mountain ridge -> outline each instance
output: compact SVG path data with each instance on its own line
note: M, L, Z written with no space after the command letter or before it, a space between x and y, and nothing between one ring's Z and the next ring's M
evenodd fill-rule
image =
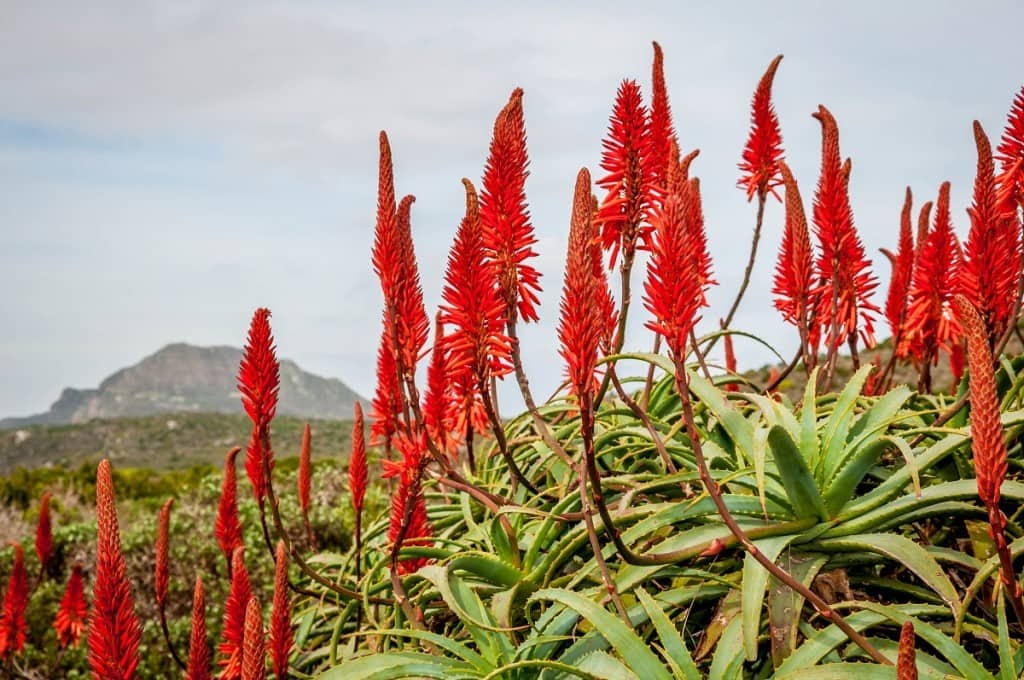
M40 425L59 425L83 423L95 419L148 416L175 413L240 413L242 408L235 380L243 350L228 346L196 346L181 341L167 345L132 365L119 369L106 378L95 388L82 389L66 387L47 412L26 416L0 419L0 430ZM278 414L298 417L341 420L350 419L355 401L362 398L339 379L322 377L303 370L292 360L285 359L280 362L280 385Z

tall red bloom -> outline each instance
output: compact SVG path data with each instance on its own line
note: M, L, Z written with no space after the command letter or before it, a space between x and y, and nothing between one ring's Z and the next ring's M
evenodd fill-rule
M591 231L592 235L589 241L592 276L596 284L592 301L602 330L599 340L599 344L602 354L607 355L613 351L613 344L617 330L618 311L615 299L612 294L610 284L603 261L603 251L600 238L600 225L592 219ZM596 216L597 208L596 198L591 195L591 214Z
M307 517L306 522L308 525L308 514L310 503L311 479L311 431L309 423L305 423L302 436L300 449L299 464L297 476L297 492L298 498L303 515Z
M257 499L262 500L266 492L266 483L264 471L264 457L269 467L273 467L273 454L270 444L270 424L276 412L279 384L279 366L269 321L271 310L260 308L255 311L250 327L239 370L238 385L243 405L253 424L252 436L247 451L246 470Z
M186 680L211 680L211 658L210 649L207 641L206 620L205 615L206 609L204 589L201 576L197 574L194 589L188 662L186 672Z
M367 463L363 412L360 403L356 402L354 408L354 419L352 433L352 445L349 465L348 478L353 508L358 516L362 511L367 484Z
M245 607L244 626L244 636L240 676L241 680L264 680L266 676L266 650L261 609L259 602L256 597L250 597Z
M236 458L241 449L234 446L226 455L217 515L214 533L221 551L229 562L234 549L243 545L242 532L239 517L237 502Z
M776 308L781 312L785 320L798 328L803 342L807 342L812 328L815 308L814 297L815 287L814 283L813 254L804 207L797 183L785 161L778 161L785 188L785 223L783 237L776 265L773 290Z
M915 247L912 226L912 193L910 187L907 187L903 207L901 213L899 239L896 253L890 255L892 273L885 305L885 313L892 336L898 345L902 332L907 313L908 293L911 287L915 262Z
M783 155L781 131L778 118L771 100L771 90L774 78L783 55L778 55L773 59L753 94L750 135L742 154L742 160L739 166L741 173L738 186L745 189L749 201L756 193L761 201L770 193L781 201L781 197L775 192L775 188L783 183L779 165Z
M383 446L389 449L398 428L398 415L402 407L401 387L387 323L386 320L378 351L376 374L376 389L371 405L371 419L370 444Z
M1006 217L1015 217L1017 205L1024 205L1024 86L1014 98L1001 141L997 149L996 159L1000 162L1001 170L997 178L999 211Z
M96 481L96 513L97 531L96 560L92 604L88 634L89 662L95 680L127 680L134 677L139 661L138 649L141 635L141 630L135 611L120 539L110 461L104 460L98 465Z
M82 564L75 563L72 569L53 624L59 644L62 648L77 645L86 629L88 610L85 595Z
M1007 472L1007 450L1000 415L991 350L987 341L987 329L979 312L965 297L957 295L956 300L957 313L966 335L969 376L971 433L975 472L979 497L986 506L999 508L1001 486Z
M269 632L272 667L276 678L286 678L289 665L289 659L292 649L291 606L288 579L288 556L283 541L279 541L276 548L274 590Z
M862 243L855 227L848 192L849 162L841 163L838 126L832 114L822 105L819 109L814 115L822 124L822 166L813 209L813 221L820 248L817 264L817 271L822 283L817 317L830 348L838 348L842 343L859 335L867 346L874 346L873 315L879 311L870 298L877 285Z
M510 321L519 316L526 322L539 320L536 307L539 303L540 273L526 261L538 256L532 247L537 243L526 202L525 181L528 175L528 159L522 102L523 90L517 87L495 121L488 159L485 165L480 196L480 216L487 255L495 269L505 310L504 315Z
M652 191L649 197L649 211L659 206L666 191L672 145L677 143L664 75L664 59L662 50L658 42L653 42L654 55L652 66L652 95L648 121L649 139L649 149L647 161L652 182Z
M435 320L434 342L426 376L426 388L423 396L422 413L427 434L439 450L454 453L456 443L451 435L449 412L449 401L451 397L450 385L446 370L447 358L447 346L444 335L444 327L439 313Z
M170 512L173 502L173 497L165 501L158 515L157 535L155 547L155 559L154 582L155 601L159 610L164 610L167 603L169 578L169 534Z
M27 625L25 615L29 597L29 593L22 546L18 543L12 543L14 551L14 557L7 584L3 605L3 614L0 620L0 659L6 659L23 651L26 639Z
M965 248L965 263L962 271L961 288L967 298L980 312L988 329L990 340L993 344L1011 323L1018 295L1021 240L1019 227L1015 219L1005 216L997 209L993 159L988 139L980 124L974 121L974 133L978 155L978 162L972 206L968 210L971 226Z
M45 574L53 549L53 539L52 526L50 514L50 505L51 493L47 491L41 496L39 515L36 529L35 546L35 550L40 563L40 567L41 573Z
M505 333L503 302L495 285L495 270L487 258L476 194L469 180L464 179L466 194L466 212L457 232L448 260L440 312L441 322L452 329L446 337L446 370L452 385L456 415L465 418L475 410L482 397L481 390L487 389L492 378L501 377L511 371L511 341Z
M429 545L432 532L427 515L421 484L422 465L426 449L425 434L414 439L401 434L397 439L401 460L396 462L385 461L384 478L396 477L398 482L392 495L388 539L392 545L397 544L404 524L406 528L400 546ZM399 574L413 573L428 562L425 558L412 558L399 561L398 570ZM407 507L409 516L406 523Z
M962 260L961 248L952 226L950 216L950 183L945 181L940 188L933 227L930 231L922 248L914 271L908 306L897 352L898 357L913 356L918 362L936 364L939 350L951 351L953 341L959 336L959 329L952 307Z
M558 332L560 343L560 353L565 361L570 385L576 395L590 403L595 393L595 373L602 339L607 333L606 319L596 301L601 289L601 278L605 277L603 267L594 268L593 258L600 255L591 247L596 235L594 228L590 173L584 168L578 172L575 188Z
M644 159L650 148L646 111L639 86L632 80L625 80L618 89L607 136L604 140L601 167L607 173L595 183L606 192L599 208L596 220L601 226L601 239L603 248L611 250L612 267L621 249L625 262L631 262L637 246L646 243L650 229L645 219L653 181L653 164Z
M234 551L231 562L232 566L231 582L228 597L224 605L224 613L221 642L218 647L220 657L219 664L222 668L219 680L238 680L241 675L243 641L245 628L246 606L252 596L252 591L249 576L244 563L244 549L240 547Z
M654 318L645 325L653 331L663 336L673 358L681 361L685 355L685 349L690 332L697 323L699 310L707 304L706 296L708 287L712 282L700 202L699 183L696 179L684 180L681 176L681 165L670 169L669 190L664 207L655 221L643 303Z
M916 664L915 639L915 634L914 627L911 621L907 620L902 625L898 648L897 667L897 680L918 680L918 674Z
M415 200L414 196L408 195L403 197L398 206L397 217L397 231L401 273L396 291L396 305L397 315L395 320L398 328L398 349L408 381L415 373L415 368L422 354L427 341L429 329L429 321L426 311L415 252L411 228L411 207Z

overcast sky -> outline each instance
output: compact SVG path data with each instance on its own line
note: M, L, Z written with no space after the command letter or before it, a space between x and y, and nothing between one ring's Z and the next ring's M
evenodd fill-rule
M371 395L381 299L369 262L375 204L377 131L387 129L393 144L398 192L416 194L413 222L428 305L438 302L446 253L463 207L462 177L479 180L494 117L514 87L522 86L532 170L526 189L540 243L543 278L542 322L522 331L527 367L538 392L550 392L561 374L554 333L572 190L578 167L596 168L615 90L622 78L636 78L648 95L652 38L663 44L669 92L681 145L702 150L692 172L701 177L708 233L718 282L704 326L721 316L735 294L755 213L735 184L753 88L774 54L785 54L774 87L787 157L809 201L817 178L820 127L810 114L824 103L840 122L842 154L853 157L851 189L855 218L885 291L889 274L876 249L894 244L904 186L914 187L917 206L952 180L955 227L964 235L975 157L970 122L976 118L997 138L1014 94L1024 81L1020 34L1024 13L1019 2L693 3L503 3L132 2L8 2L0 17L0 417L44 411L65 386L88 387L170 342L242 345L253 308L269 306L280 354L317 373L341 378L365 396ZM782 208L773 202L767 211L764 241L752 288L734 325L766 338L788 356L796 343L771 306L770 277L781 228ZM750 342L738 342L741 368L763 363L770 355ZM633 348L647 345L642 307L635 305Z

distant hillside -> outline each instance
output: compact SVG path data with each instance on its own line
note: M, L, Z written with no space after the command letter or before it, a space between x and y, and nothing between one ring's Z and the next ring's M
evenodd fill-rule
M251 431L251 424L244 414L181 413L141 417L94 420L86 423L67 425L37 425L0 432L0 474L6 474L16 466L33 467L58 463L71 467L108 458L118 465L159 469L181 468L204 463L220 466L228 449L236 445L245 448ZM351 422L311 420L313 457L333 457L340 461L347 458L351 444ZM278 457L298 456L304 419L280 415L274 420L272 433L275 452Z
M41 424L54 425L81 423L100 418L115 418L186 412L240 414L242 409L236 386L236 378L242 353L240 349L229 347L199 347L177 342L167 346L136 364L118 371L107 378L95 389L66 388L48 412L27 417L0 419L0 429L9 429ZM340 380L323 378L304 371L292 361L281 361L281 383L278 414L302 417L346 420L351 418L354 402L359 397Z

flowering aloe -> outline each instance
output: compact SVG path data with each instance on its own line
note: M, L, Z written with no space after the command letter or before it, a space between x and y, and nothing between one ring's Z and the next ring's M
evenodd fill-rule
M922 366L922 390L927 391L931 388L927 366L937 363L939 348L950 351L954 340L960 333L952 307L962 260L961 250L950 220L950 183L945 181L940 188L933 225L921 249L914 272L905 321L897 351L898 356L913 356Z
M264 680L266 676L266 650L262 617L259 601L254 597L250 597L245 607L244 626L244 637L241 661L240 680Z
M910 187L907 187L903 207L901 213L899 237L896 254L888 253L892 268L892 273L884 310L895 345L899 345L907 313L908 293L911 289L915 260L915 248L912 224L912 193Z
M4 598L2 616L0 620L0 659L6 659L24 650L27 627L25 615L29 597L29 592L22 546L18 543L13 543L14 556Z
M874 346L873 314L879 311L870 298L877 284L854 224L848 191L849 161L844 164L840 159L839 132L835 119L825 106L820 106L814 116L822 125L822 165L813 208L813 221L820 248L816 268L822 283L816 316L833 354L844 341L854 343L859 336L867 346Z
M43 493L40 503L39 515L36 528L35 545L35 551L40 564L40 575L45 575L48 564L53 551L53 537L50 510L51 493L47 491Z
M1010 325L1017 304L1021 265L1020 252L1022 239L1017 221L1004 215L997 209L993 157L988 139L980 124L974 121L974 133L978 156L978 163L972 204L968 211L971 225L965 248L965 261L961 277L961 288L965 295L981 314L988 329L990 342L994 343Z
M774 78L783 55L778 55L773 59L758 85L753 96L750 134L742 155L742 162L738 165L742 173L737 185L745 190L749 202L756 194L762 202L769 192L780 200L775 188L783 183L780 165L783 153L781 132L778 118L771 100L771 90Z
M620 85L611 117L608 135L603 142L601 168L607 173L595 183L606 192L598 210L596 220L600 227L602 247L611 251L612 267L621 249L624 271L631 265L637 245L646 242L650 228L645 219L651 190L654 170L651 163L645 160L650 144L647 122L647 111L644 105L639 87L635 81L627 80Z
M651 104L649 108L648 129L649 140L647 164L651 181L651 191L648 199L649 207L652 211L661 204L662 199L667 190L667 183L673 143L678 145L674 128L664 75L664 59L662 50L658 42L653 42L654 56L652 66L652 93Z
M685 180L680 177L680 166L670 168L668 195L655 223L651 241L651 252L643 302L654 318L645 325L653 331L663 336L674 360L682 361L686 354L685 348L690 334L698 320L698 311L707 304L706 295L708 286L712 283L699 195L699 182L695 179Z
M378 351L376 373L376 389L371 405L371 419L370 444L383 446L386 454L390 453L392 439L398 431L398 415L402 408L402 388L400 383L386 320Z
M397 440L401 461L385 461L384 478L396 477L398 482L392 495L388 539L394 550L403 546L428 545L431 529L427 516L421 485L422 466L426 449L425 434L415 439L405 436L399 436ZM412 573L427 563L425 558L412 558L399 561L397 566L399 574Z
M352 505L357 517L362 512L367 484L367 469L366 448L364 430L364 419L361 404L357 401L354 406L354 416L352 432L352 445L349 463L348 479Z
M785 226L775 271L773 292L775 296L775 305L786 321L796 326L800 334L806 360L809 364L816 350L815 333L816 325L814 321L816 288L813 277L814 271L813 255L804 208L797 183L790 170L783 161L778 161L785 188Z
M194 587L188 661L186 672L186 680L211 680L211 661L210 650L207 639L205 612L206 613L205 594L201 576L197 573Z
M996 159L1000 162L1001 170L996 180L998 191L998 200L999 208L1003 215L1011 218L1015 216L1018 205L1024 206L1024 86L1014 98L1001 141L997 149Z
M528 159L522 102L523 90L517 87L495 121L493 134L482 180L479 209L485 250L494 268L504 309L503 314L510 324L519 316L526 322L539 320L536 307L539 303L540 273L526 262L538 256L532 247L537 243L526 202L525 181L528 175Z
M231 561L232 569L229 593L224 605L224 612L221 642L218 647L220 657L219 664L222 668L219 678L223 680L238 680L241 674L243 642L247 604L252 595L252 591L249 576L244 563L244 549L240 547L235 549Z
M162 612L165 608L168 595L169 573L169 531L170 511L173 504L173 498L168 498L162 506L158 516L155 550L154 590L157 607Z
M234 549L243 545L242 532L239 518L237 500L236 458L241 448L235 446L226 454L217 514L214 532L220 549L229 565Z
M288 578L288 555L283 541L279 541L276 547L275 562L275 572L273 598L269 632L270 653L272 665L276 678L286 678L289 665L289 658L292 650L291 607Z
M737 370L737 362L731 333L726 333L723 340L724 346L725 370L732 376L736 374ZM730 381L725 387L725 391L734 392L738 391L739 387L736 383Z
M266 492L265 468L273 468L273 454L270 444L270 424L276 412L279 384L279 366L269 321L270 309L258 308L252 319L238 374L238 385L244 407L252 422L253 428L246 459L246 468L256 499L262 502Z
M77 645L86 629L88 613L88 607L86 603L82 564L76 563L72 569L53 624L59 644L62 648Z
M96 483L96 520L97 528L96 561L91 612L88 629L89 663L95 678L106 680L127 680L134 677L139 661L139 648L141 629L135 611L120 539L110 461L104 460L98 465Z
M1000 560L1002 581L1020 622L1024 623L1024 593L1014 570L1010 550L1005 537L1007 522L1000 508L1001 487L1008 470L1008 452L1001 421L992 354L989 343L988 329L980 313L965 296L957 295L955 302L960 321L966 333L969 374L971 438L978 495L988 512L990 529Z
M435 321L434 341L426 375L426 388L424 392L422 405L423 423L428 435L439 450L455 454L457 443L451 435L449 402L451 395L450 384L446 369L448 354L441 314L437 314Z

